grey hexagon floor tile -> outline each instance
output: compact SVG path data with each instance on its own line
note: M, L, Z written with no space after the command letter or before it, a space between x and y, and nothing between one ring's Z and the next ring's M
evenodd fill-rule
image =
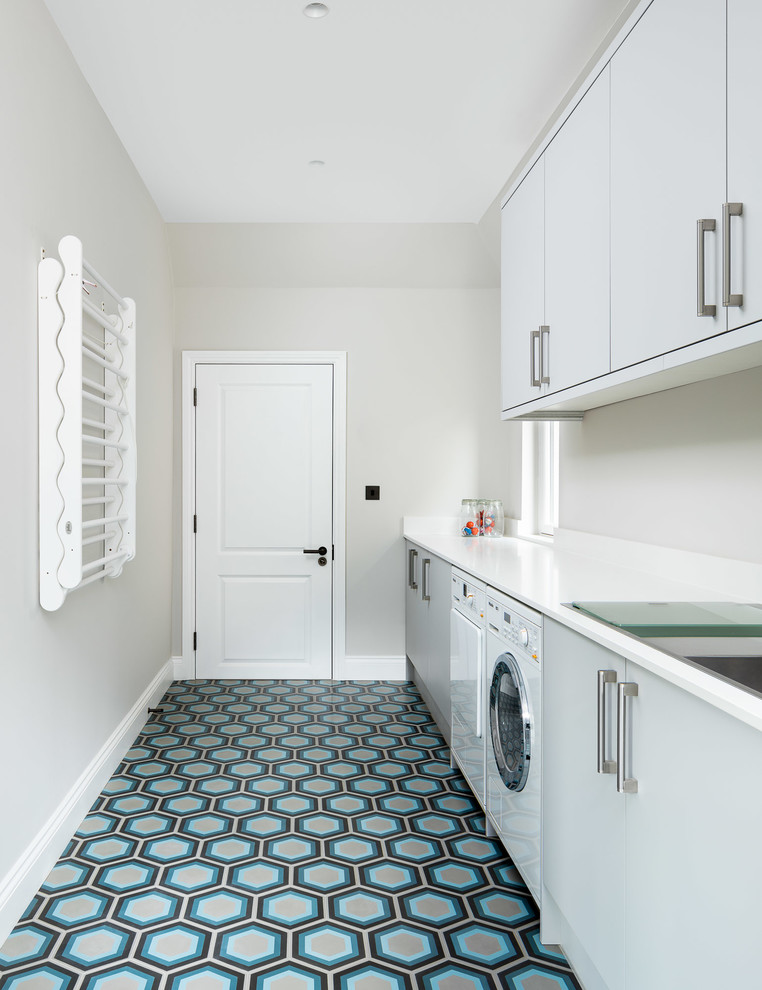
M487 836L482 814L463 777L449 766L449 752L414 684L408 682L194 680L173 684L0 951L0 990L560 990L579 990L579 985L557 948L539 942L538 910L513 863L496 840Z

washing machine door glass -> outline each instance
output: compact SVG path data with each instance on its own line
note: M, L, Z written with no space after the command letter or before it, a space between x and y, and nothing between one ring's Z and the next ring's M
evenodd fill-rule
M531 719L525 682L515 658L509 654L503 654L495 665L490 690L489 709L490 729L496 763L502 779L509 790L519 791L525 786L529 771L531 752Z

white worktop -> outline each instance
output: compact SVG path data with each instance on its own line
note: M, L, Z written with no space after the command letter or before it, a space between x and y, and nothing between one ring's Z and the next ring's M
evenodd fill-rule
M762 700L644 642L563 606L574 600L611 601L762 601L762 567L718 559L714 567L710 558L654 548L652 555L641 546L630 552L624 541L608 541L608 547L595 539L564 542L573 546L576 552L517 538L469 538L426 531L427 527L406 519L404 538L492 586L670 681L758 729L762 729ZM625 566L610 559L613 555L639 566Z

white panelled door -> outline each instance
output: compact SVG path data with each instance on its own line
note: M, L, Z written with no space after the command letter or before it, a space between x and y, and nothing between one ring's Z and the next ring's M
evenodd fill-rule
M333 367L329 365L289 364L198 365L196 371L197 402L196 413L196 676L203 678L324 678L332 674ZM326 547L325 553L304 553Z

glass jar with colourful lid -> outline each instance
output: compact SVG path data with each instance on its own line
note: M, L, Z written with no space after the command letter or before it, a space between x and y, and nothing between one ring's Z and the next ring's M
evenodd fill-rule
M462 536L467 537L472 537L479 536L480 532L478 514L478 501L475 499L463 499L461 503L460 524L460 531Z
M502 500L486 500L484 504L482 518L482 534L487 537L502 537L504 528L504 514Z

